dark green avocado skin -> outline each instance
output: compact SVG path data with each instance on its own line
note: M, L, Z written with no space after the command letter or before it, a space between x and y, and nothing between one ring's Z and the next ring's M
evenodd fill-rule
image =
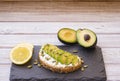
M77 36L77 42L81 47L88 49L86 48L95 48L97 43L97 36L96 35L95 32L93 32L93 31L89 29L85 29L86 30L90 31L90 32L94 33L95 37L96 36L96 39L95 43L92 45L88 47L84 47L86 46L80 44L78 41L80 41ZM79 29L76 31L80 30L84 31L84 29L80 29ZM77 32L77 33L78 33L79 32Z
M59 32L64 29L72 30L74 29L67 28L63 28L59 30L57 34L57 37L59 40L61 42L68 45L72 45L77 44L77 39L76 37L76 42L67 42L63 40L61 40L63 39L59 37Z

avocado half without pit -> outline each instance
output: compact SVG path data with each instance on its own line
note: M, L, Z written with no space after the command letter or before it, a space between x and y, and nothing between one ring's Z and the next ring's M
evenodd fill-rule
M76 33L77 32L73 29L69 28L63 28L59 30L57 36L60 41L65 44L73 44L77 42Z
M96 35L92 30L88 29L78 29L77 32L77 40L79 44L80 45L86 48L92 47L96 47L95 46L97 42L97 36Z

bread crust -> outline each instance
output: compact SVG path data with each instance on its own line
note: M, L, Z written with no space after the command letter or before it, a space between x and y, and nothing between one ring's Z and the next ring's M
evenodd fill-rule
M58 73L69 73L69 72L72 72L78 70L81 67L81 65L82 64L81 61L76 65L75 66L67 66L63 68L63 67L55 67L55 66L53 67L53 66L46 63L40 59L40 56L39 56L39 59L42 66L47 69L48 69L54 72L58 72ZM81 60L81 59L80 60Z

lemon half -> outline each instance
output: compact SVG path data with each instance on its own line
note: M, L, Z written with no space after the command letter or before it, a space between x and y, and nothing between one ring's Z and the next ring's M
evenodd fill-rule
M22 65L28 62L32 57L33 49L33 45L28 43L22 43L17 45L11 50L10 54L10 58L13 63L18 65Z

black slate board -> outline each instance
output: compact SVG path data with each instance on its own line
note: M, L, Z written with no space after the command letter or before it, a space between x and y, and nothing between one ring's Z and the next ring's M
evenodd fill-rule
M74 72L66 74L63 74L55 73L49 70L42 67L40 68L36 65L32 66L34 67L30 69L26 68L29 64L33 63L32 60L38 58L38 54L40 49L40 46L35 46L34 49L34 53L32 58L29 63L28 63L23 66L18 66L14 64L12 64L11 68L10 77L10 81L106 81L106 74L104 64L101 48L99 47L94 48L90 49L86 49L81 47L77 45L73 45L75 46L57 46L60 48L68 51L71 52L74 50L78 50L78 53L74 53L76 54L82 57L83 57L83 58L85 62L88 66L88 68L83 72L80 70L78 70Z

